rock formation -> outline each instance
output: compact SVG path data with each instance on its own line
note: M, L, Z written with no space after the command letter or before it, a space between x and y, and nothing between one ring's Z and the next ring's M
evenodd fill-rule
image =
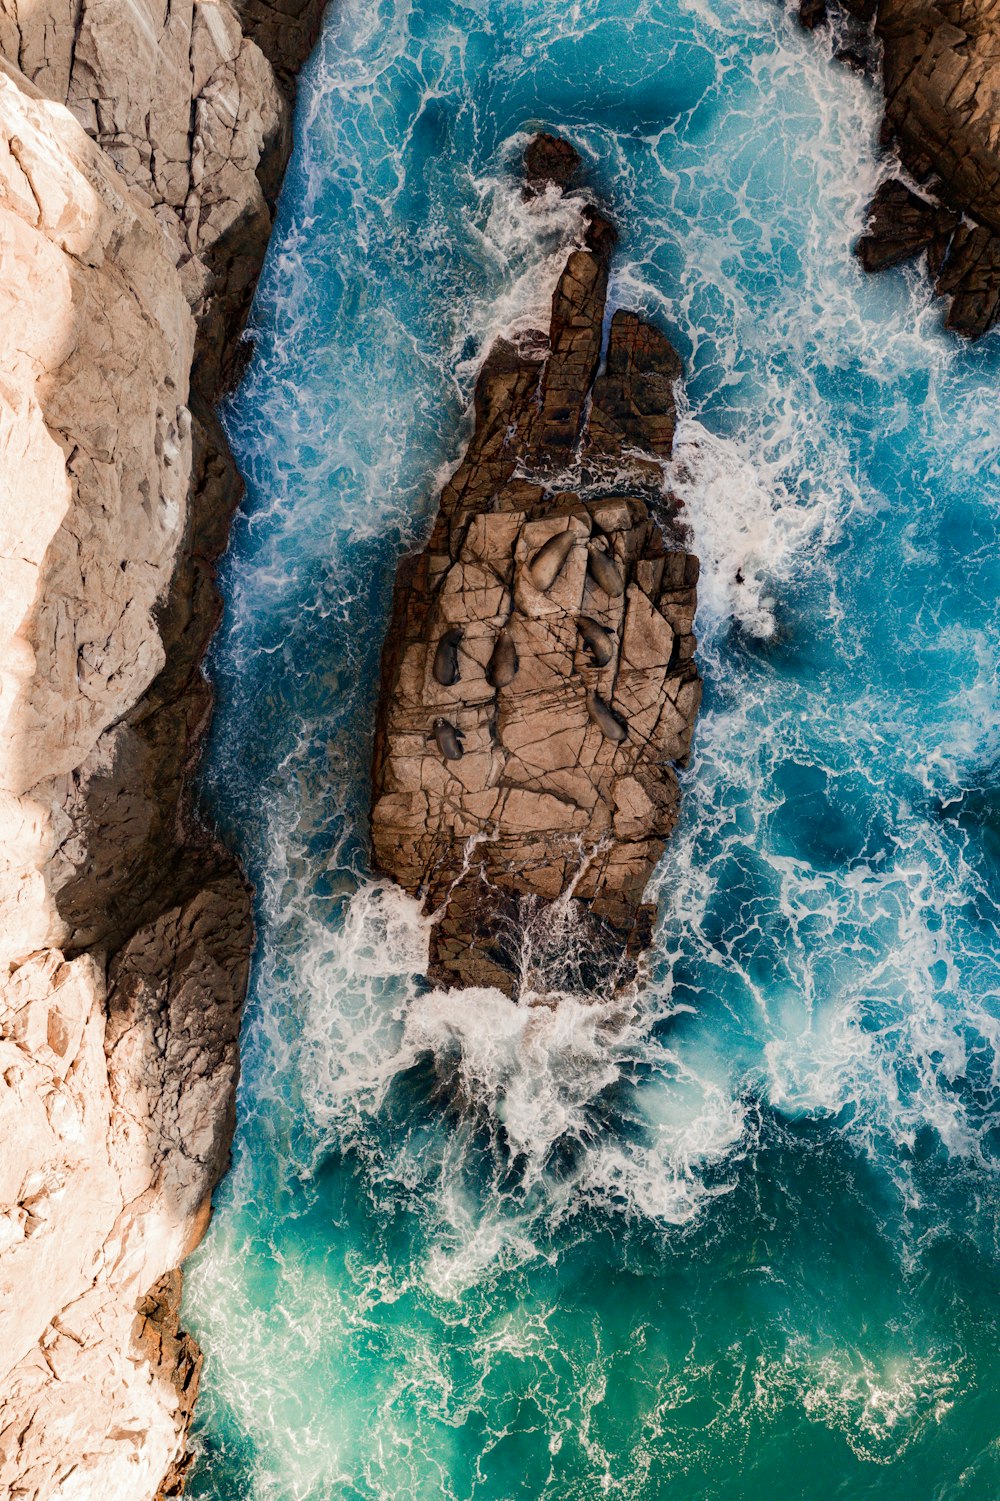
M1000 318L1000 8L993 0L880 0L843 0L844 7L866 24L872 20L882 48L882 72L886 101L882 138L897 147L901 161L920 190L919 195L898 179L883 185L872 206L867 231L858 244L858 254L867 270L881 269L927 250L929 271L938 294L950 298L946 324L968 337L979 337ZM806 25L819 24L826 7L807 0L802 12Z
M270 228L272 205L289 147L288 102L256 37L287 81L312 42L320 13L317 0L281 12L267 0L248 0L245 31L228 0L112 6L101 0L0 0L0 720L0 1495L134 1501L179 1490L200 1356L178 1325L181 1260L202 1235L232 1137L238 1029L252 940L250 894L236 863L196 821L186 783L211 706L199 664L219 613L213 573L241 487L211 405L239 369L238 340Z
M633 955L647 941L649 913L641 899L678 813L676 766L686 759L702 687L692 656L697 560L686 551L675 502L663 493L663 462L671 456L680 360L664 335L629 312L615 312L601 357L608 275L615 234L607 220L590 208L585 243L570 254L554 294L549 332L494 345L481 371L475 395L475 430L463 461L444 489L428 547L400 565L385 648L374 767L373 842L377 864L435 911L429 975L440 984L495 985L510 994L544 985L544 976L524 972L520 932L531 911L564 897L574 905L577 943L593 956L595 976L604 956ZM565 144L542 137L527 152L528 188L545 176L561 185L573 174Z

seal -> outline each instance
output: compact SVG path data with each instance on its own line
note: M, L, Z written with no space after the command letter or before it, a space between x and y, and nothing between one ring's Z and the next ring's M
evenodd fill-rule
M597 693L587 693L587 709L592 720L600 729L607 739L620 744L627 738L628 732L625 724Z
M595 666L600 667L607 665L614 655L614 635L593 617L582 615L576 618L579 633L590 653Z
M452 686L460 680L460 674L457 648L464 635L462 628L448 630L440 639L434 656L433 669L433 676L441 686Z
M553 586L578 539L575 530L569 528L552 537L535 553L528 566L527 572L530 582L540 592L546 592Z
M519 660L514 642L509 632L505 630L498 637L489 661L486 672L487 681L493 688L500 688L509 684L518 672Z
M439 718L434 721L433 730L434 736L439 749L445 760L454 761L462 758L464 751L461 743L462 733L449 720Z
M610 555L599 549L591 547L588 556L589 571L596 584L610 597L620 597L625 589L621 573Z

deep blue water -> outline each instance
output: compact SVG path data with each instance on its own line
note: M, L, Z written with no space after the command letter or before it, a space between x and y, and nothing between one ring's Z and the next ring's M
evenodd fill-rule
M876 94L767 0L336 0L301 87L295 152L254 314L257 355L225 419L250 488L223 574L229 610L212 659L219 704L205 778L206 803L257 882L260 939L245 1027L239 1132L211 1231L189 1270L185 1312L206 1353L192 1494L224 1501L655 1499L993 1501L1000 1495L998 1183L1000 1059L997 340L969 348L948 335L917 269L865 280L848 252L879 173ZM520 202L515 164L527 134L542 126L570 135L622 234L611 298L661 322L687 360L686 405L670 482L683 495L704 569L698 628L706 695L679 828L656 878L661 914L651 979L628 1017L590 997L536 1013L492 993L426 995L417 981L427 939L413 904L369 875L366 838L369 757L379 654L397 556L427 534L440 477L461 453L475 369L497 331L541 320L580 205Z

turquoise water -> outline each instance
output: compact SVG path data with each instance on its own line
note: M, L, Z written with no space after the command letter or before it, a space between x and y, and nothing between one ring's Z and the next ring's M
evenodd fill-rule
M212 660L219 696L205 798L257 882L260 940L246 1020L238 1137L209 1236L190 1265L185 1312L206 1353L192 1495L226 1501L649 1499L995 1501L1000 1494L1000 1194L1000 870L997 341L968 349L949 336L915 271L864 281L848 251L878 174L875 95L777 5L758 0L336 0L301 88L295 155L255 312L257 356L226 420L250 489L224 573L229 611ZM623 233L611 297L660 320L685 355L690 374L673 473L705 565L698 629L707 691L679 829L656 878L661 914L650 981L626 1015L593 997L524 1012L494 993L433 995L418 983L427 936L410 901L370 877L366 854L367 770L380 645L396 557L425 536L440 475L458 458L475 367L495 332L541 318L562 256L579 231L579 203L521 203L514 168L526 133L542 125L572 136Z

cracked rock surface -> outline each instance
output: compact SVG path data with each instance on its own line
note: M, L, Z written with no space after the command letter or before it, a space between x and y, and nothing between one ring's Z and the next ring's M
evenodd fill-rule
M573 903L581 944L619 956L642 948L650 919L642 894L679 814L676 766L687 757L701 693L693 632L698 562L686 549L675 502L663 492L663 461L671 455L680 360L663 334L627 311L614 313L602 363L602 335L614 229L591 209L585 244L570 254L554 293L549 333L493 346L480 373L475 396L475 431L462 463L445 487L430 544L400 565L384 658L374 769L372 834L376 863L435 912L429 974L438 984L495 985L511 995L540 982L522 971L518 933L527 912L563 898Z

